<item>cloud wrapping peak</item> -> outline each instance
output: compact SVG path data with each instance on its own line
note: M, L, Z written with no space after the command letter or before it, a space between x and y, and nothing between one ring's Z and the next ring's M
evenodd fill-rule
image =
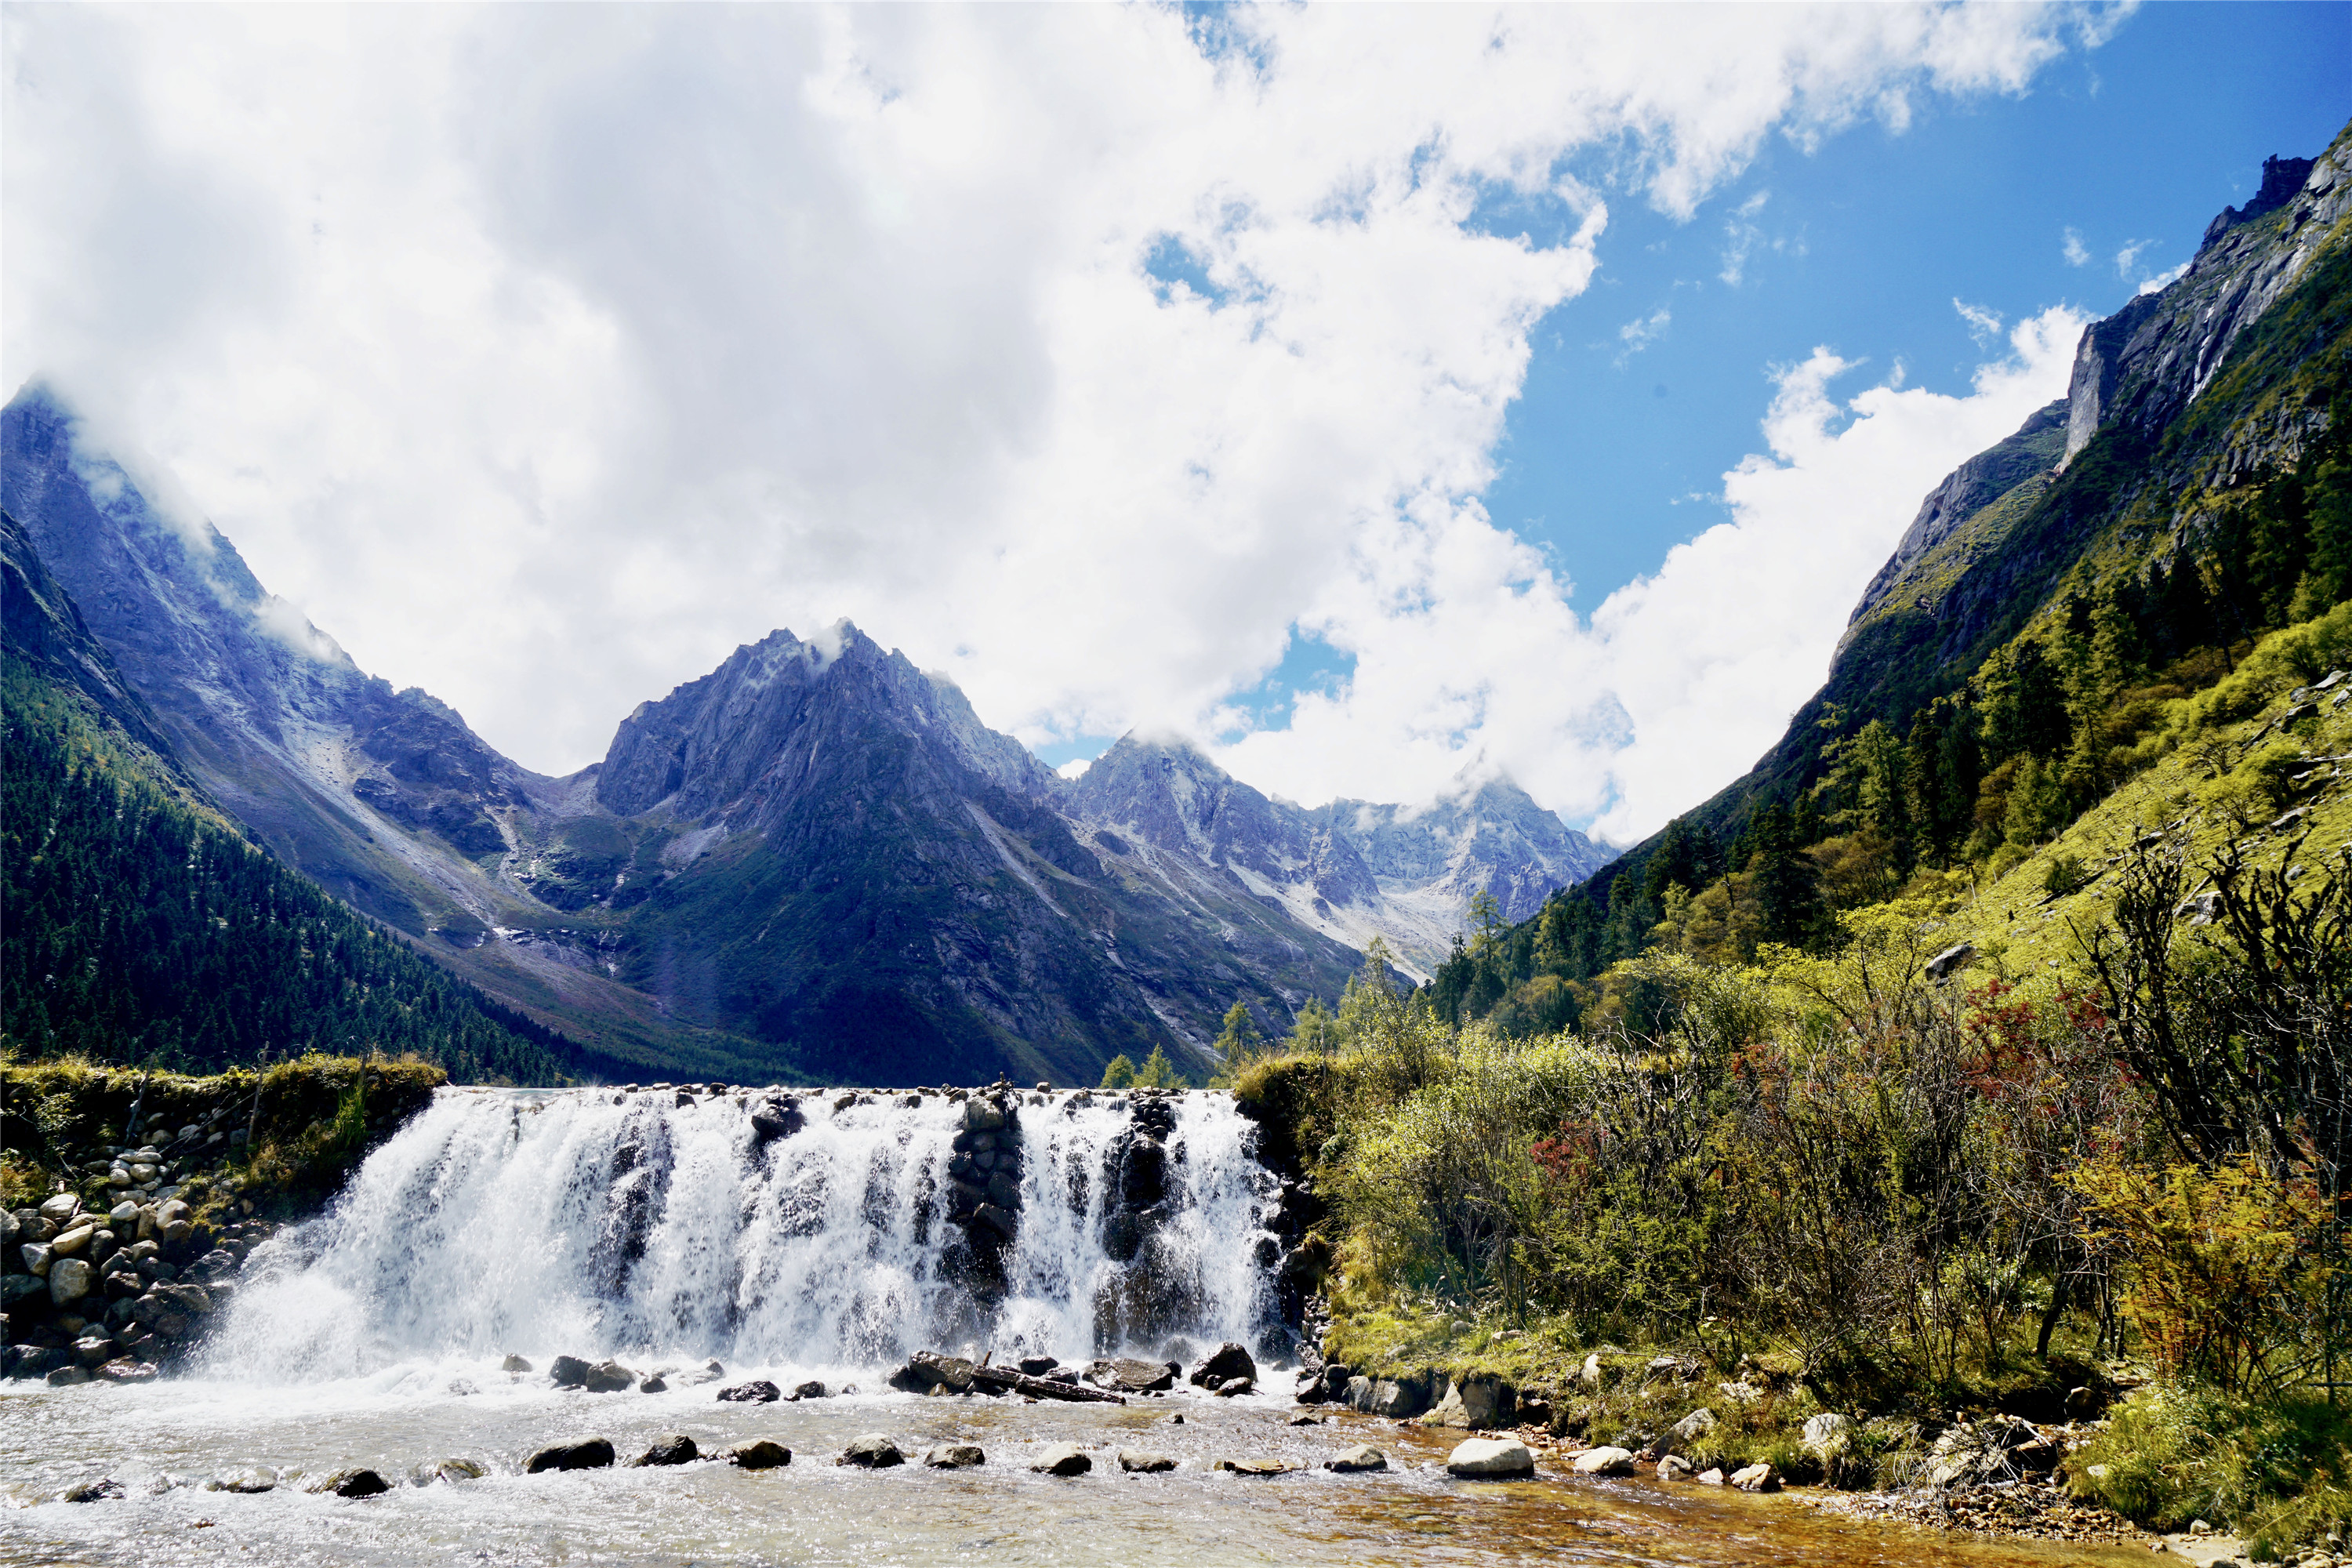
M1225 755L1293 796L1427 795L1480 755L1508 764L1549 804L1631 832L1696 785L1655 778L1669 723L1646 684L1499 679L1513 659L1570 668L1594 648L1685 640L1664 618L1700 603L1675 587L1724 551L1713 530L1581 626L1561 578L1476 505L1539 318L1588 286L1613 195L1687 217L1777 133L1808 145L1863 118L1901 126L1920 93L2014 92L2092 22L2072 7L1727 7L1693 29L1613 9L1225 12L1212 38L1172 8L14 9L6 16L0 378L47 373L104 426L137 433L256 566L370 669L434 690L530 766L564 771L600 755L618 715L779 625L806 631L846 616L963 686L987 721L1032 741L1156 723L1213 733L1300 628L1358 658L1344 692L1301 698L1289 731L1249 735ZM1774 472L1804 473L1859 431L1904 422L1865 394L1842 436L1775 407L1775 460L1732 479L1733 538L1749 539ZM1839 573L1899 532L1937 437L1887 469L1910 493L1833 529ZM1558 244L1484 232L1473 214L1499 188L1565 216ZM1209 287L1169 286L1146 269L1172 241ZM1781 392L1814 411L1829 372L1799 369Z

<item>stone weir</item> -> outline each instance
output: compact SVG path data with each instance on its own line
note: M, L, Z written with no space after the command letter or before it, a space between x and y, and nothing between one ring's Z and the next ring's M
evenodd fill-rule
M1298 1357L1295 1194L1255 1157L1256 1129L1223 1093L992 1089L788 1090L669 1084L561 1091L448 1089L371 1155L328 1212L255 1249L201 1353L213 1373L266 1380L358 1375L418 1358L562 1352L585 1356L722 1358L727 1363L879 1372L929 1349L1010 1364L1027 1359L1083 1365L1118 1356L1180 1364L1228 1342L1278 1367Z

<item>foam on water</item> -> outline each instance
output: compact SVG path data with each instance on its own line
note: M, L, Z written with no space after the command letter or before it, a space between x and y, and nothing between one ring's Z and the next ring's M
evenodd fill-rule
M1125 1110L1061 1096L1020 1107L1023 1205L999 1302L970 1287L968 1243L945 1215L948 1163L964 1108L940 1096L872 1098L836 1112L811 1097L805 1128L761 1146L746 1101L720 1096L681 1106L669 1095L450 1089L369 1158L326 1216L258 1249L205 1358L211 1374L256 1383L370 1377L506 1352L721 1361L761 1367L871 1370L932 1345L1055 1355L1068 1362L1126 1351L1158 1354L1172 1334L1198 1343L1251 1340L1270 1322L1275 1302L1259 1250L1277 1185L1250 1153L1251 1127L1222 1095L1182 1096L1171 1138L1164 1217L1139 1251L1110 1245L1117 1142L1132 1125Z

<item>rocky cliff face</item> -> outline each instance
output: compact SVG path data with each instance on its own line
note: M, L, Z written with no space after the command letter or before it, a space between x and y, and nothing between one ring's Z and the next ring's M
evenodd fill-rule
M2304 274L2325 238L2352 206L2352 150L2340 142L2319 159L2268 159L2258 195L2242 208L2225 208L2211 223L2185 276L2159 291L2146 294L2086 330L2078 350L2069 392L2064 459L2071 461L2102 428L2121 425L2147 439L2155 437L2210 384L2235 343Z
M427 693L392 690L266 592L216 531L162 511L53 398L33 387L0 414L0 499L26 520L25 553L87 607L89 636L206 789L289 861L500 997L605 1054L656 1068L911 1083L1013 1075L1092 1082L1109 1056L1162 1049L1197 1071L1225 1009L1241 998L1277 1032L1309 994L1335 995L1372 933L1386 933L1409 967L1440 957L1472 893L1490 884L1514 909L1591 869L1601 855L1507 783L1417 814L1356 802L1312 814L1240 784L1193 749L1124 740L1075 786L979 721L961 691L844 624L810 641L780 630L623 721L604 762L562 781L516 767Z

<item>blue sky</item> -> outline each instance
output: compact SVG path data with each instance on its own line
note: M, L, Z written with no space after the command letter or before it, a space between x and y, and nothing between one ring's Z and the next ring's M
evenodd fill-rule
M378 675L436 693L525 766L562 775L602 757L619 717L780 626L810 636L843 617L962 687L983 720L1062 765L1132 729L1194 737L1243 780L1294 799L1423 800L1501 771L1575 825L1628 842L1736 777L1819 683L1847 608L1939 477L2061 390L2080 324L2189 256L2210 216L2252 193L2265 153L2315 153L2352 114L2352 6L1889 4L1846 6L1235 6L1205 29L1178 6L14 7L0 103L0 381L42 375L236 542L261 579Z

